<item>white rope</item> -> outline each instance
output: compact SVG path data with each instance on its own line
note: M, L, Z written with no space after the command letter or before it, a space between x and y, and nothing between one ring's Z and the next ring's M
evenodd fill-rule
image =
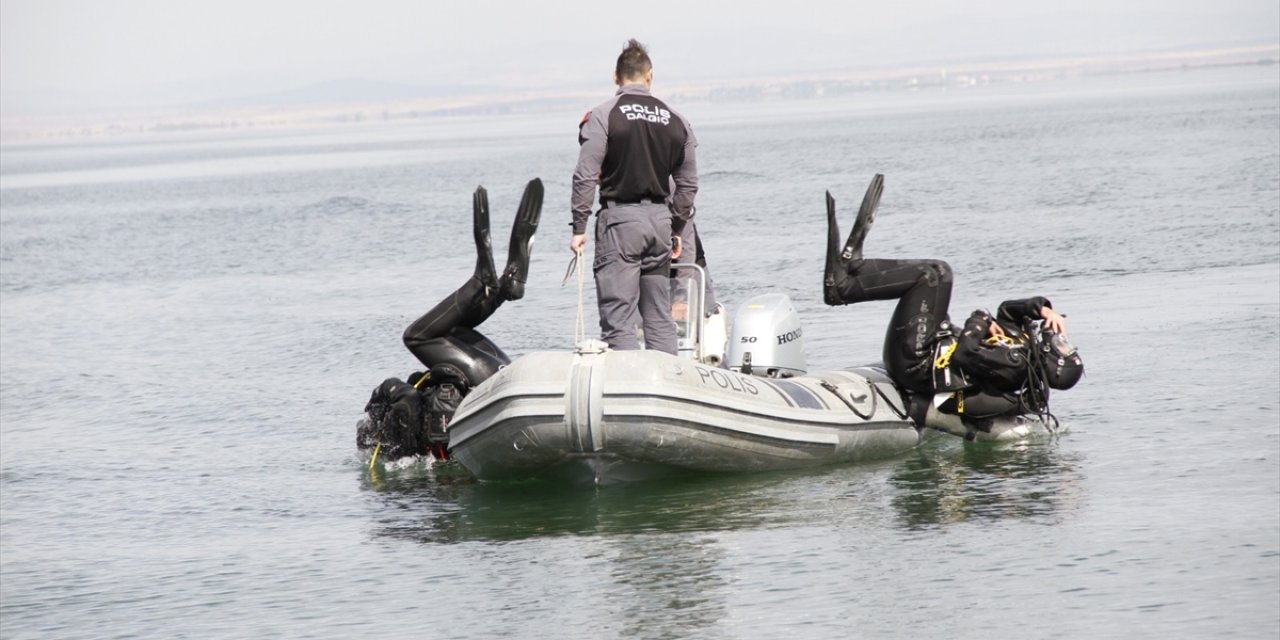
M577 309L574 342L575 347L582 344L586 339L584 299L585 283L585 273L583 253L578 251L571 260L561 284L562 288L566 284L575 271L577 276Z
M580 344L586 340L584 300L585 280L585 260L583 260L583 254L580 250L575 257L575 261L577 264L577 278L578 282L577 301L577 311L575 345Z

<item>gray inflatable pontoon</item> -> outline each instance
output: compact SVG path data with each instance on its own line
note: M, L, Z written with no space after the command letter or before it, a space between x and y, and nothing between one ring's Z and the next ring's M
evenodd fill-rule
M905 453L920 443L922 430L909 418L905 398L881 367L869 366L818 373L806 372L800 320L786 295L765 293L742 304L728 336L698 323L681 324L679 356L653 351L612 351L599 341L583 340L573 352L534 352L519 358L473 389L460 404L449 425L449 455L481 480L512 480L542 477L594 483L634 480L688 472L751 472L792 469L887 458ZM1016 440L1046 429L1038 421L1020 416L997 420L989 432L972 432L956 417L930 409L924 426L977 440ZM703 318L699 295L690 295L689 318ZM690 282L691 292L702 288Z
M640 479L677 472L738 472L788 469L896 456L918 445L921 436L907 416L901 396L886 375L872 370L841 371L782 379L755 377L686 360L660 352L581 349L576 353L540 352L523 356L468 394L450 424L450 455L480 479L495 480L547 476L594 482Z

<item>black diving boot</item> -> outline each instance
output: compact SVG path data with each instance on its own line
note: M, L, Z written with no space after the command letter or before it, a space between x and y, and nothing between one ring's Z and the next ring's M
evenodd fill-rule
M847 263L854 264L862 260L863 252L863 243L872 226L881 196L883 192L883 174L875 174L865 194L853 228L839 257Z
M544 193L542 182L535 178L526 187L513 226L509 246L508 260L501 279L501 297L505 300L518 300L523 297L534 237L539 223Z

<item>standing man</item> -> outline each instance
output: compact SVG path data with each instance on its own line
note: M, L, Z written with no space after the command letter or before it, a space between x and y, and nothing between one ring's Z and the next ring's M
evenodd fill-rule
M602 338L614 350L640 349L636 330L642 326L646 348L676 354L676 328L672 316L669 276L671 259L678 258L682 250L678 237L691 217L697 187L696 140L688 121L651 94L652 64L644 46L632 38L617 59L614 79L619 88L615 96L586 113L579 127L580 156L573 175L571 252L582 254L586 244L586 227L598 185L601 208L596 219L594 271Z

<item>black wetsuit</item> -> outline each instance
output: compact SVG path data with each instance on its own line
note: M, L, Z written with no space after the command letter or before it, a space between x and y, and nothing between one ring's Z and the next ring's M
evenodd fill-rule
M929 398L941 390L934 387L934 370L938 338L951 334L941 328L948 315L953 279L952 270L946 262L938 260L867 259L853 265L836 292L843 304L874 300L898 299L885 338L883 354L885 368L897 385L920 398ZM1026 321L1040 318L1042 307L1052 308L1050 301L1041 297L1005 301L1000 305L996 320L1013 340L1014 346L986 344L986 331L992 319L985 311L974 311L959 336L953 359L970 385L953 393L953 398L940 407L943 411L979 418L1040 411L1047 400L1047 390L1042 400L1027 396L1029 347L1024 344L1023 331Z
M946 261L936 260L866 259L849 270L849 276L840 283L837 294L843 304L874 300L899 299L885 336L883 356L885 367L891 377L900 387L917 394L932 395L933 344L942 321L947 319L954 274Z

